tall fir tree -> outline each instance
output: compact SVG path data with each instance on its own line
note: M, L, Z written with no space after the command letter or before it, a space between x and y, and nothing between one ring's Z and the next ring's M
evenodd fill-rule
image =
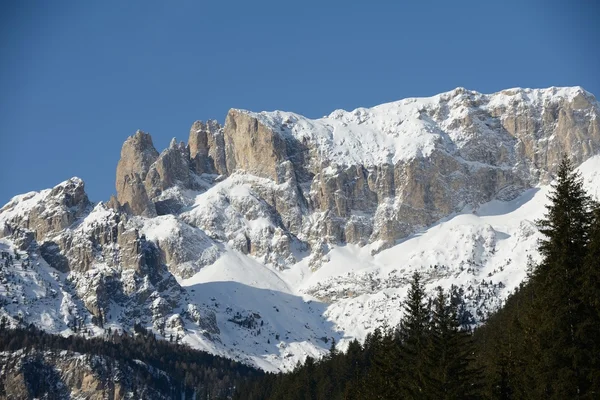
M441 286L433 303L429 344L424 358L425 362L427 383L425 387L426 398L445 400L472 399L477 398L478 386L477 372L472 366L473 349L471 335L465 330L461 330L461 323L458 313L457 304L451 302L449 296L445 294Z
M401 364L401 377L399 398L414 399L426 399L425 388L427 383L426 368L424 357L428 342L430 315L425 288L421 275L415 271L412 277L407 295L404 304L404 314L399 327L399 335L400 345L399 360Z
M539 248L544 260L534 269L531 279L535 288L534 313L529 321L535 333L534 345L539 348L539 354L532 361L532 370L536 372L537 395L549 398L577 398L581 396L586 385L581 363L584 362L586 352L577 336L576 328L581 324L585 314L585 307L579 282L584 271L584 265L590 229L593 219L590 208L591 202L583 187L582 179L575 170L569 159L565 156L559 165L556 184L552 186L553 192L549 195L550 203L544 218L537 222L543 236Z
M379 400L392 400L398 398L399 386L402 377L400 367L401 366L398 355L398 345L394 339L394 335L388 330L382 333L381 329L376 329L365 347L369 353L370 369L367 378L366 394L368 398Z
M584 261L582 274L578 277L577 284L580 289L581 301L583 305L582 310L583 321L575 327L575 341L588 350L583 353L583 358L580 362L583 385L582 390L585 395L590 398L600 398L600 271L600 204L593 202L593 217L589 232L586 256Z

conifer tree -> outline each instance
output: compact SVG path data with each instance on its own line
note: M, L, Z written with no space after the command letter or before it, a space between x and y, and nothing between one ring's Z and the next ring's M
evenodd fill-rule
M414 399L418 399L425 398L424 388L427 382L425 369L424 356L428 341L430 315L424 286L421 275L416 272L412 277L406 299L404 303L404 309L405 313L401 321L399 329L399 337L401 344L399 357L402 369L401 372L402 378L400 384L401 391L400 395L405 398Z
M337 350L335 338L332 338L332 341L330 346L329 351L328 357L331 358L335 357L338 353L338 350Z
M593 203L592 223L590 227L586 255L584 262L582 274L578 277L577 285L581 292L581 300L583 304L582 317L583 321L575 328L575 341L588 351L583 352L581 363L582 385L581 389L582 393L586 393L591 397L600 397L600 279L600 204Z
M470 367L473 350L470 334L460 328L460 320L458 314L457 305L452 303L440 286L433 304L429 345L425 357L425 366L427 382L425 389L428 398L443 399L470 399L476 397L477 382L475 370Z
M376 329L366 346L369 352L370 370L368 375L366 393L368 398L383 400L394 399L398 397L400 374L400 365L398 357L398 346L394 339L392 333L388 331L382 334L380 329Z
M537 222L544 237L541 241L539 248L544 260L534 269L531 279L535 289L534 309L535 313L529 322L531 327L536 333L535 344L539 346L539 355L532 360L538 386L538 395L553 398L575 398L580 396L585 385L581 365L586 352L576 334L577 327L581 324L585 314L585 307L579 282L584 271L584 263L590 229L593 220L590 208L591 202L583 187L582 179L575 170L569 159L565 156L560 163L557 175L557 183L552 186L553 192L548 196L551 202L543 219Z
M581 276L582 293L584 297L584 301L597 312L596 313L600 318L600 203L593 202L592 222L590 226L586 256L584 263L584 272Z

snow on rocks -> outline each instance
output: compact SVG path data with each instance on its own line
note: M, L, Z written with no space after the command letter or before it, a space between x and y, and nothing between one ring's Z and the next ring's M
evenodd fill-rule
M429 98L405 100L352 111L338 110L317 121L287 112L256 113L232 109L224 126L196 124L188 162L187 146L174 143L158 166L149 135L137 134L151 156L139 159L141 171L154 170L151 190L139 200L140 212L132 212L115 200L93 206L84 194L82 181L74 177L52 189L17 196L0 210L0 248L12 256L0 264L0 312L11 324L33 323L53 333L102 336L110 329L130 331L136 323L154 332L159 338L175 340L272 371L290 369L307 357L326 354L332 337L344 347L352 338L362 339L379 325L393 326L400 320L408 279L415 270L424 274L428 289L457 287L475 324L483 322L524 279L527 263L538 259L536 219L542 215L555 162L563 150L572 154L592 195L600 191L600 158L593 152L599 147L598 102L581 88L517 89L486 95L461 88ZM167 183L169 152L176 152L178 170Z

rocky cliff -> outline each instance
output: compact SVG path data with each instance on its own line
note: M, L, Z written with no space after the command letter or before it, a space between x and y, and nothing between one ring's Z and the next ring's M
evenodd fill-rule
M536 228L526 217L506 227L495 220L478 220L475 228L448 225L457 251L449 253L443 240L414 254L406 245L434 225L493 203L520 204L549 181L564 152L578 165L600 153L600 105L592 95L580 88L513 89L487 95L461 88L429 98L408 99L350 112L339 110L317 120L282 111L256 113L230 109L223 126L214 121L193 123L187 144L175 140L159 154L149 134L139 131L125 140L117 167L116 196L106 203L90 204L82 181L75 177L49 190L17 196L0 210L0 246L21 259L4 265L1 309L15 323L22 319L55 332L77 332L82 325L94 336L108 328L130 329L136 321L165 338L179 337L194 346L268 368L289 368L305 356L326 351L328 337L342 338L345 332L360 337L380 323L383 310L392 310L400 300L411 268L427 268L430 285L452 282L464 287L479 321L485 318L483 309L496 307L507 293L505 289L508 270L520 278L526 254L535 248ZM508 244L519 249L511 258L501 251ZM480 274L487 277L507 276L491 286ZM328 303L307 303L302 296L308 295ZM401 259L406 264L403 268L384 270ZM367 269L357 273L358 259ZM403 247L403 257L394 250Z
M119 184L131 176L145 177L145 187L156 207L177 213L182 207L165 191L172 187L201 190L203 177L209 186L214 173L224 177L239 174L266 179L245 179L260 200L259 204L239 204L232 206L247 220L266 217L272 227L269 239L284 235L289 243L297 241L319 257L328 244L350 243L363 245L377 241L382 249L452 213L496 199L510 200L526 189L548 181L562 154L567 152L578 165L600 150L600 126L597 100L581 88L553 88L542 90L512 89L490 95L459 89L426 99L409 99L351 112L339 110L324 118L312 120L287 112L255 113L233 109L228 114L223 127L212 121L195 123L190 132L189 146L174 143L157 158L150 139L143 140L144 146L131 144L141 142L140 132L125 142L119 166L117 177L118 200L130 206L133 215L145 215L155 209L143 195L133 199L129 186ZM250 232L237 229L217 238L234 242L237 248L268 260L283 259L294 263L291 250L279 247L277 256ZM205 231L216 225L220 215L208 216L198 209L200 217L183 213L185 221ZM162 206L169 199L173 206Z

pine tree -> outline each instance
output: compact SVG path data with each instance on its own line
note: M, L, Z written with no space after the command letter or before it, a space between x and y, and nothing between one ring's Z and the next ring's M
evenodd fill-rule
M582 353L582 359L580 360L582 380L581 389L582 394L586 394L592 398L600 397L600 352L600 204L593 203L593 217L589 232L586 256L584 260L583 271L578 278L577 285L580 290L580 299L582 303L582 322L576 326L574 335L576 343L585 349Z
M585 309L579 282L584 271L584 262L590 229L593 220L590 208L591 202L583 187L583 183L569 159L564 157L559 166L557 177L557 183L552 186L553 190L549 197L551 202L543 219L537 222L541 232L546 237L541 240L539 248L544 260L534 269L531 279L535 288L534 313L529 323L535 334L535 344L539 346L539 354L533 361L533 370L536 375L538 395L553 398L575 398L581 396L586 381L580 368L586 353L576 335L576 327L581 324Z
M476 397L477 381L477 375L471 366L473 349L471 338L468 332L460 328L460 321L456 304L452 303L440 286L433 304L429 344L424 358L427 383L425 387L426 398L445 399L470 399Z
M330 346L329 351L328 357L331 358L335 357L338 353L338 351L336 347L336 343L335 338L332 338L332 341Z
M595 310L599 318L600 316L600 204L593 202L592 222L590 226L586 257L584 261L584 272L581 276L582 291L585 301L591 308Z
M396 360L392 356L394 345L392 341L392 336L387 332L383 333L381 329L377 328L372 334L367 335L364 348L365 356L368 361L368 374L365 381L364 392L366 398L381 400L393 399L396 394L397 390L393 375Z
M418 399L425 398L424 388L427 383L424 356L428 343L429 325L430 315L425 290L420 273L414 273L411 280L410 285L404 305L404 309L405 313L401 321L399 329L399 337L401 345L399 356L402 368L401 373L402 376L400 384L401 391L400 395L405 398L414 399Z
M364 352L360 343L355 339L349 343L347 351L344 358L344 366L343 371L341 374L341 379L347 383L343 393L343 399L358 399L366 397L366 386L364 373L366 368L364 361L363 363L364 355L363 357Z
M303 368L300 369L300 379L302 391L299 392L303 394L301 399L310 400L316 400L317 396L316 391L315 366L315 361L311 356L307 357Z

